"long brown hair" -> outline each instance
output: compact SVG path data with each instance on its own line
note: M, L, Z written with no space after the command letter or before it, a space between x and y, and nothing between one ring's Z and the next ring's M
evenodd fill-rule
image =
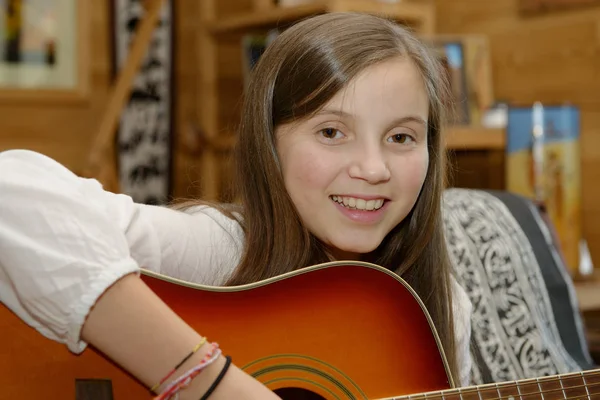
M438 330L454 379L458 381L452 310L450 270L441 217L441 198L445 182L445 155L441 135L448 89L440 64L428 49L407 30L388 20L367 14L349 13L329 13L304 20L284 31L266 50L255 67L245 94L238 140L234 155L235 169L234 195L240 202L241 224L245 233L245 244L240 263L227 284L232 285L253 282L331 259L327 249L305 228L285 188L276 147L275 127L311 116L360 72L371 65L396 57L408 57L421 72L429 98L428 135L429 166L422 190L412 211L384 240L373 253L365 255L364 259L395 271L411 285L423 300Z

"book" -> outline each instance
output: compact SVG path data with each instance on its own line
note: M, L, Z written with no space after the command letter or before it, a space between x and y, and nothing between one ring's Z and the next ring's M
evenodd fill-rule
M576 275L580 273L579 268L580 243L582 239L581 228L581 189L580 144L580 113L578 108L572 105L556 106L545 106L537 102L533 107L509 107L507 127L506 187L508 191L528 197L545 208L557 234L564 259L570 271Z

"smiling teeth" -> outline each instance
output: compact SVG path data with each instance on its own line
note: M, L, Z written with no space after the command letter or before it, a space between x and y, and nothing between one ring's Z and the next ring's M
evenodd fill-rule
M350 209L365 210L370 211L377 210L383 206L384 201L383 199L369 200L360 199L351 197L341 196L331 196L332 200Z

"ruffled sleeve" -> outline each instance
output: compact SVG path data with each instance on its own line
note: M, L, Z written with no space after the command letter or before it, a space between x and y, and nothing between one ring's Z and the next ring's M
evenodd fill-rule
M80 339L81 328L90 309L102 293L119 278L138 271L139 265L130 255L126 238L106 212L98 193L102 192L102 188L96 181L80 179L56 162L39 154L26 151L7 151L0 154L0 301L27 323L46 337L65 344L74 352L81 352L86 346Z
M86 344L80 340L81 328L91 308L102 293L121 277L144 268L177 278L197 283L219 285L224 283L237 265L243 244L243 234L238 222L225 216L212 207L198 207L182 212L163 207L136 204L129 196L107 192L96 180L80 178L59 163L41 154L25 150L13 150L0 153L0 301L46 337L65 344L74 352L81 352Z

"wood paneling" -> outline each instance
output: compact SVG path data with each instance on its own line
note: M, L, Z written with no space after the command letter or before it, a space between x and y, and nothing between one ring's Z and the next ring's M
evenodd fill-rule
M478 150L458 151L454 150L449 152L449 158L450 164L448 173L449 177L449 186L456 187L478 189L485 189L504 190L504 173L505 163L504 152L500 150Z
M196 115L199 79L200 79L199 68L200 63L198 29L201 22L201 4L196 0L178 0L174 2L175 30L175 105L174 109L175 125L174 157L172 178L173 182L173 196L178 198L183 197L195 197L199 191L198 184L200 177L200 173L198 161L199 155L198 144L193 141L197 138L195 131L198 127Z
M494 89L497 99L527 105L537 100L550 104L569 102L580 107L582 136L581 140L583 201L583 234L588 241L592 255L598 265L600 258L600 186L596 185L600 178L600 107L600 6L567 11L557 11L538 16L524 16L520 13L518 0L475 1L471 0L437 0L437 32L450 34L473 33L488 34L490 43ZM455 181L468 179L468 175L464 175ZM472 168L469 160L462 163Z

